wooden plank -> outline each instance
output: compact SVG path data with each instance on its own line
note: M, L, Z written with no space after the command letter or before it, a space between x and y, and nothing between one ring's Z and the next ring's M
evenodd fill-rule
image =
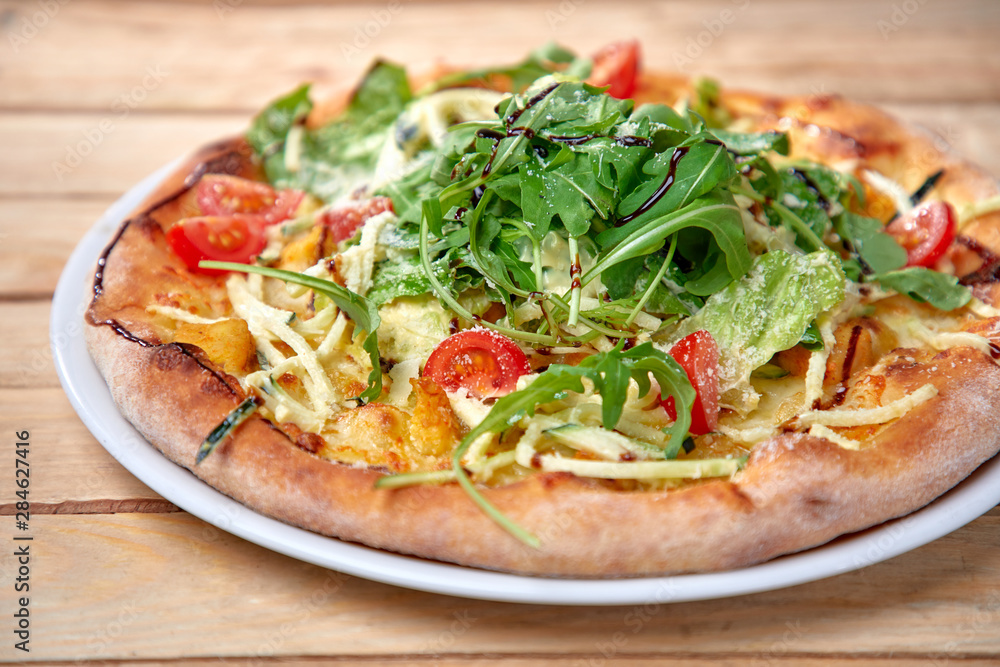
M47 301L0 303L0 339L4 340L4 345L0 350L0 388L23 388L34 389L59 387L49 340L49 312L52 305ZM59 344L82 335L82 309L80 327L60 333ZM81 305L83 302L83 289L81 285Z
M809 667L856 667L860 664L896 667L924 667L941 664L954 660L963 667L996 667L998 657L974 658L942 652L941 656L857 655L820 656L797 654L786 654L759 659L738 654L727 655L717 654L707 657L674 654L608 659L599 654L569 656L562 654L558 657L485 656L481 657L436 655L432 656L412 655L402 656L337 658L335 664L339 667L398 667L402 664L433 667L539 667L676 667L743 667L748 664L755 665ZM114 661L115 667L218 667L219 659L195 659ZM330 664L330 658L297 656L290 658L284 656L276 658L254 658L251 663L262 667L277 665L284 667L313 667L318 664ZM46 661L46 665L54 666L88 664L58 661Z
M128 12L120 2L84 1L62 4L34 30L30 23L39 6L7 0L0 4L9 48L0 77L0 106L10 109L230 109L251 110L304 79L317 80L324 88L352 80L377 56L424 64L439 58L460 59L474 65L509 61L550 40L562 41L587 54L608 41L634 37L643 41L648 63L659 67L721 76L727 80L786 93L825 89L864 99L907 101L1000 101L1000 61L993 43L1000 24L1000 8L989 0L919 3L908 13L894 4L844 0L833 13L822 3L797 3L780 0L650 4L636 0L617 2L611 16L605 5L579 1L532 3L493 0L481 3L401 2L340 3L334 6L260 6L229 0L210 3L156 4ZM115 49L92 48L94 44L115 44Z
M32 503L58 505L69 502L71 504L44 510L48 512L64 511L133 511L144 506L134 504L140 501L163 501L160 497L123 468L93 437L73 410L61 387L35 389L0 389L0 432L11 438L15 432L30 431L29 463L32 471L30 493ZM9 480L0 485L0 507L16 502L17 487ZM155 508L165 512L169 507L161 505ZM85 507L71 503L92 503Z
M250 114L207 115L203 114L132 114L123 117L112 113L51 113L20 112L0 114L0 141L4 147L0 165L4 178L0 186L0 196L34 196L75 193L88 196L118 196L153 171L211 141L241 133L249 122Z
M133 114L113 127L112 133L100 134L100 125L109 117L93 113L6 113L0 113L0 169L5 176L0 182L0 232L16 240L65 234L67 238L78 238L96 211L158 168L208 142L243 132L250 120L251 112L222 115L186 114ZM955 150L1000 176L1000 135L993 130L1000 111L1000 103L967 106L955 104L893 105L889 109L904 119L920 123L943 136ZM24 246L28 253L39 252L43 256L20 260L34 265L49 266L48 281L55 272L54 253L69 249L65 241L52 250L37 250ZM47 208L38 221L47 223L44 230L26 231L33 207ZM44 200L55 196L88 197L88 206L74 209L75 204ZM78 163L72 157L89 143L88 132L101 139ZM14 269L5 269L4 275L15 281Z
M109 195L99 195L95 197L76 198L22 197L0 200L0 244L6 246L0 266L0 299L50 298L65 264L79 240L115 198Z
M914 660L931 656L986 659L1000 653L1000 572L995 554L1000 546L1000 519L989 516L921 549L861 571L769 593L691 603L578 608L500 604L415 592L346 576L287 558L233 537L186 514L106 516L32 516L32 660L225 657L322 656L351 659L470 658L577 656L582 659L678 657L765 661L786 656L845 658L889 655ZM0 568L9 571L13 558L5 553ZM11 646L4 644L0 658L13 659Z

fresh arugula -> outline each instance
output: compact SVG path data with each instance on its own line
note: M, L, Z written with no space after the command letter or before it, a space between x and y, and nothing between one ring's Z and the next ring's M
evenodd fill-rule
M739 211L726 188L738 175L732 155L715 135L704 131L699 118L680 115L667 107L643 107L635 111L631 100L618 100L583 82L547 77L499 104L496 119L459 126L440 152L430 173L438 189L430 193L425 184L415 184L405 193L397 186L392 193L405 203L404 225L415 224L413 202L423 199L419 229L426 234L422 262L431 289L451 308L459 296L453 286L430 277L456 226L468 230L468 256L459 265L478 271L488 287L498 289L506 306L537 299L545 316L515 330L504 324L495 327L521 340L550 343L580 338L564 328L581 325L614 338L633 335L632 320L619 309L580 310L582 290L599 277L617 285L610 290L613 298L625 298L640 283L648 287L664 265L661 260L648 267L644 258L660 253L682 231L689 230L664 270L676 284L692 286L688 299L657 288L650 293L662 310L682 314L702 296L744 274L751 264ZM576 271L579 280L563 294L550 287L541 257L546 237L556 233L568 242L563 271ZM584 271L579 257L588 256L592 265ZM761 146L774 146L777 141L761 140Z
M950 311L965 305L970 301L972 296L968 288L958 284L958 278L922 267L909 267L896 271L891 271L873 276L882 286L907 295L920 302L926 302L943 311Z
M452 469L458 482L486 514L513 535L530 546L538 547L538 539L499 512L473 485L461 462L472 443L485 433L499 433L509 428L526 416L533 416L539 406L563 397L569 392L583 393L585 379L593 384L595 393L602 395L602 420L605 429L613 430L620 418L631 379L638 384L640 398L649 393L652 387L650 376L657 381L661 395L674 397L678 418L666 432L671 436L663 458L676 459L690 425L690 412L696 395L683 369L674 359L647 342L624 352L622 342L613 349L589 357L576 366L556 364L537 376L527 387L499 398L483 421L468 433L453 453Z

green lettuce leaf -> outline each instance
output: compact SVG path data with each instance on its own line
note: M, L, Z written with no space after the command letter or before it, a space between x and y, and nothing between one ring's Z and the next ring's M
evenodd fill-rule
M759 398L748 381L753 370L767 362L776 352L793 347L800 341L817 315L836 305L843 299L846 280L838 259L828 250L800 256L778 249L759 256L748 274L710 297L699 312L681 323L671 338L679 339L699 329L706 329L715 338L720 350L720 389L722 393L722 404L745 414L755 407Z
M313 106L308 99L308 85L273 103L256 117L247 136L249 143L261 155L268 180L277 187L306 190L326 201L331 201L365 183L370 177L385 142L391 139L396 120L412 97L404 68L389 63L378 62L369 71L352 96L345 111L334 121L314 130L306 128L302 122ZM293 129L301 133L297 138L299 155L297 168L289 169L286 153Z

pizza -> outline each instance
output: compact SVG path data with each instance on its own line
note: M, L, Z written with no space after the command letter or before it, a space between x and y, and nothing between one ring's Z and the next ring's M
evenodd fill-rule
M308 530L373 547L475 567L547 576L620 577L742 568L916 511L961 481L1000 449L1000 366L1000 206L994 178L936 145L934 138L875 109L833 96L779 97L722 89L714 82L643 71L637 44L623 42L588 58L551 45L510 66L472 70L439 67L415 79L397 64L376 62L349 96L315 105L306 85L276 100L255 117L245 135L203 148L175 170L120 228L97 263L86 321L88 347L122 413L170 460L254 510Z

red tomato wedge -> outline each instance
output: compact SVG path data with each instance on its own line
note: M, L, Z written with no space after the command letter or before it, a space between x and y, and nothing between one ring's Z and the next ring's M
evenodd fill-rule
M352 201L324 211L320 217L321 222L330 228L334 241L338 242L352 238L368 219L384 212L394 210L392 201L389 197L377 196L366 200Z
M638 41L628 41L609 44L592 57L593 65L591 74L587 82L593 85L602 87L609 86L607 93L615 98L622 99L631 97L635 91L640 62L640 50Z
M259 216L249 215L231 215L227 216L206 216L181 219L167 231L167 240L172 249L177 253L191 271L209 275L223 275L226 271L200 268L197 264L203 260L211 260L248 263L264 249L266 242L264 231L265 224Z
M718 376L719 354L718 347L714 339L708 331L698 330L677 342L668 353L683 367L697 394L692 408L690 434L701 435L714 431L718 422L720 393ZM668 396L663 402L663 406L672 419L676 419L677 415L673 396Z
M265 223L274 224L291 218L305 194L301 191L288 189L277 191L268 184L229 175L207 174L200 180L197 190L197 201L204 215L209 216L226 216L235 214L260 216Z
M526 356L513 340L491 330L476 328L454 334L439 344L431 354L425 365L423 374L449 392L463 387L473 396L481 399L506 395L515 389L518 378L531 371Z
M907 252L907 266L931 267L943 256L954 239L956 230L956 215L950 204L942 201L929 201L900 216L888 224L885 229Z

